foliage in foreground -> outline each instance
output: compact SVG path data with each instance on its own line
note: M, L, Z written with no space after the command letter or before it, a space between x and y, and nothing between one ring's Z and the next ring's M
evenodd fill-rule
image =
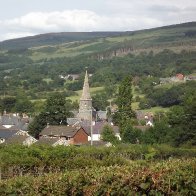
M0 195L73 195L148 195L196 195L196 159L192 159L175 159L157 162L139 161L130 161L128 166L119 166L117 165L109 167L98 167L68 171L57 173L52 173L45 175L41 175L37 177L31 175L0 181Z
M161 160L171 158L189 158L196 157L196 149L192 149L174 148L169 146L163 145L158 145L154 146L150 145L121 145L114 147L76 147L72 146L68 147L59 146L55 147L43 146L33 146L29 147L19 146L0 146L0 165L2 174L9 174L10 171L12 171L12 175L18 175L22 173L35 172L40 173L44 173L62 171L76 169L98 167L105 166L122 165L127 165L129 161L136 160Z

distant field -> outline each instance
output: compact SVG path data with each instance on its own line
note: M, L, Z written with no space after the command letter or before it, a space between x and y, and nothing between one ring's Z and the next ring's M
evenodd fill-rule
M91 87L90 90L91 96L92 96L101 91L105 88L103 87ZM78 90L80 91L74 91L79 95L76 96L72 96L66 98L69 99L73 101L79 101L80 98L82 94L82 90Z
M153 108L143 110L141 111L148 112L156 113L159 112L167 112L171 109L168 108L158 107L151 107Z
M175 82L171 83L161 84L154 87L157 88L164 88L168 89L173 87L174 86L180 85L181 84L185 82L183 81L181 82Z

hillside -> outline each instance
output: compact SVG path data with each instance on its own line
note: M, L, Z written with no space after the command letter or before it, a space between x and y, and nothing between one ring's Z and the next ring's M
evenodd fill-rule
M196 22L190 22L181 24L162 27L150 29L137 31L121 32L73 32L51 33L39 35L16 39L8 40L0 42L0 50L8 50L30 48L34 47L33 49L40 53L53 53L54 57L59 57L62 52L66 56L73 56L82 54L86 54L100 52L104 52L110 50L116 50L120 48L124 48L124 54L130 51L135 51L143 49L157 49L165 47L170 48L177 49L179 45L181 48L189 46L192 50L196 44L195 42L196 34ZM116 52L121 53L121 50Z
M82 89L83 77L85 67L88 67L89 73L93 74L90 80L91 87L107 87L108 96L104 96L104 100L110 99L112 93L115 94L115 84L117 84L128 74L134 77L144 78L150 76L157 78L164 77L168 77L180 73L187 75L195 72L196 68L196 22L192 22L181 24L168 26L144 30L129 32L85 32L45 34L0 42L0 96L15 96L21 91L25 92L29 99L33 100L40 99L46 99L51 93L60 92L74 99L78 96L77 91ZM79 81L66 81L60 78L59 75L65 76L69 74L80 74ZM102 99L102 95L96 99ZM143 86L147 85L144 82Z
M77 41L92 40L97 38L113 36L120 36L121 34L125 35L130 33L127 32L63 32L59 33L51 33L43 34L32 36L21 38L8 40L0 42L0 49L14 49L29 48L38 46L49 45L55 45L63 43L67 43Z

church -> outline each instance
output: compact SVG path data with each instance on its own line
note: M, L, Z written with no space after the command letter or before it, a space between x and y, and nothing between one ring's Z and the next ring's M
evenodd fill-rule
M83 87L82 96L80 97L79 104L79 110L75 116L74 118L67 118L67 121L68 125L73 126L78 126L76 125L85 126L89 126L92 124L90 123L95 124L96 121L105 121L107 120L107 116L106 111L97 111L93 108L92 103L92 97L91 99L89 84L88 73L86 70L85 77Z
M86 72L83 87L82 95L79 101L79 110L75 116L75 118L67 118L67 120L68 126L77 127L83 127L89 135L90 137L92 132L92 140L95 141L100 141L101 139L101 134L104 126L109 125L111 126L113 130L115 135L119 140L121 139L120 136L119 129L117 126L113 126L113 125L107 122L107 112L105 111L97 111L93 108L92 103L92 98L90 94L90 90L89 86L88 75L87 70Z
M82 95L80 99L79 105L79 109L78 118L79 119L82 121L85 120L92 121L93 110L92 105L92 99L90 93L88 78L88 74L86 70L86 72L84 82Z

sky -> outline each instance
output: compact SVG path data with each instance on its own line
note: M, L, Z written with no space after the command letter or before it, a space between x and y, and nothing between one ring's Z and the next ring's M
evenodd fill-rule
M144 29L161 26L186 22L196 21L196 0L0 0L0 41L15 38L28 36L52 32L94 31L130 31Z

